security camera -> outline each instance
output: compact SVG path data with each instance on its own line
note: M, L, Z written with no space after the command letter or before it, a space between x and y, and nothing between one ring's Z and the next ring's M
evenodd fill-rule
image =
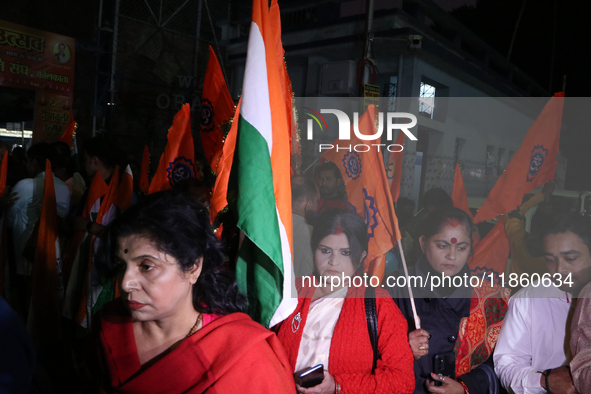
M422 46L423 36L421 35L409 35L409 48L412 49L420 49Z

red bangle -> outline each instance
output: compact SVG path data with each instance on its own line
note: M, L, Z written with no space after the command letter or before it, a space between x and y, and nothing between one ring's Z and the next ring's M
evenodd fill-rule
M458 381L462 386L464 390L464 392L465 394L469 394L469 391L467 386L463 381L459 380Z

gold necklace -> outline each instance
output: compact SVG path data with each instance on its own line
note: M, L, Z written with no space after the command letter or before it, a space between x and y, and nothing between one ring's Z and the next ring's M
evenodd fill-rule
M202 313L199 313L196 321L194 325L190 330L188 334L186 335L184 339L188 338L192 335L197 331L200 324L202 320Z

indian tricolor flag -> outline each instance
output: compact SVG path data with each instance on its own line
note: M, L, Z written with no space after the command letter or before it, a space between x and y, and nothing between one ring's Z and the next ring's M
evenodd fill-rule
M248 47L236 146L230 183L236 190L236 210L238 217L238 226L245 236L238 255L236 276L240 290L248 296L253 318L268 327L277 324L289 316L297 305L292 263L292 244L290 165L290 148L287 116L276 57L276 33L271 25L267 0L254 0Z

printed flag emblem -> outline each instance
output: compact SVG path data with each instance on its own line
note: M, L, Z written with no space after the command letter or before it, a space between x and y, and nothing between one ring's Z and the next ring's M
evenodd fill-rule
M345 171L348 177L355 181L358 178L362 171L362 166L361 161L359 155L355 152L349 152L342 159Z
M542 166L548 153L548 149L545 149L543 145L536 145L532 151L530 160L529 169L527 176L527 182L532 182Z
M202 132L212 132L215 126L214 123L214 110L211 101L207 99L203 99L201 105L201 115L202 117L201 122L202 128Z
M196 172L194 164L192 160L188 159L183 156L177 158L172 162L170 162L167 171L167 178L172 186L184 179L190 178L194 177Z
M393 179L395 175L395 166L393 162L388 162L385 169L386 169L386 172L387 178L389 181Z
M368 228L368 238L374 238L374 230L378 224L376 217L378 211L375 205L375 199L369 195L367 189L363 187L364 199L364 216L365 222Z

